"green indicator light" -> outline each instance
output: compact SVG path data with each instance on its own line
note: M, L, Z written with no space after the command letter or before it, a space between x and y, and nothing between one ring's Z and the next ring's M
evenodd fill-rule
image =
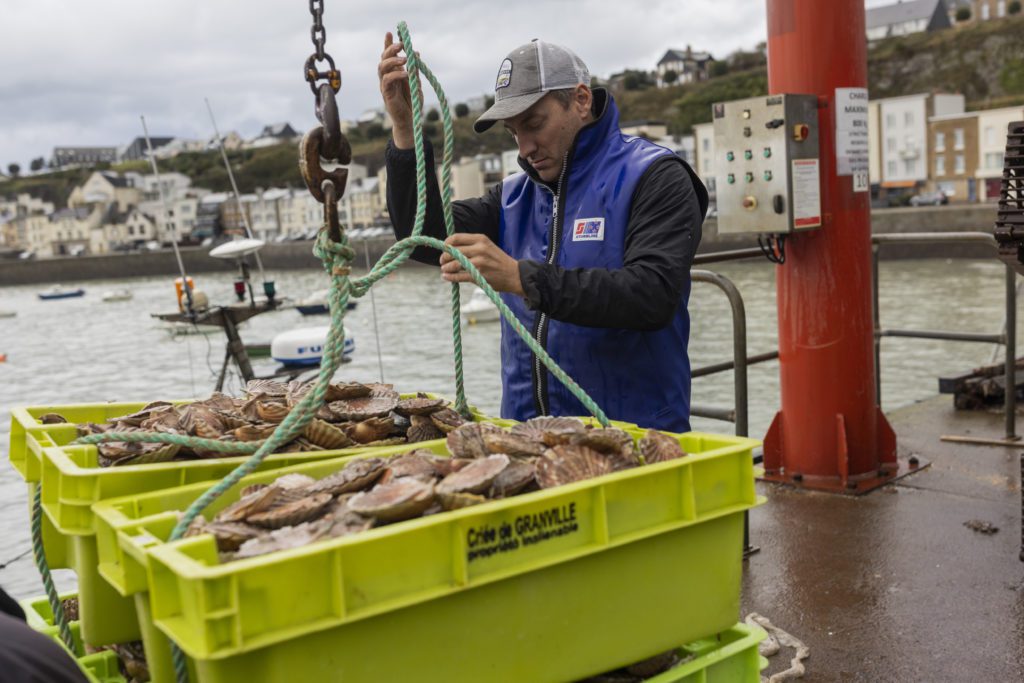
M731 162L733 161L735 157L733 152L729 151L728 153L727 151L726 157L727 161Z
M766 158L770 158L772 154L771 152L771 148L767 147L763 149L763 156Z
M727 181L730 185L731 184L735 183L735 175L730 173L727 177Z
M746 160L752 160L753 156L752 152L751 150L747 150L744 152L744 156Z
M772 171L768 170L767 169L764 173L764 180L769 181L771 181L773 177Z
M745 176L748 183L754 181L754 174L751 172L747 172Z

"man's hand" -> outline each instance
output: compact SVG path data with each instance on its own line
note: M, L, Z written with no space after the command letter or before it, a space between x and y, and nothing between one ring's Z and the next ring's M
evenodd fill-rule
M507 254L484 235L469 233L456 233L446 239L445 243L456 248L468 259L495 290L524 296L519 270L518 261ZM444 251L440 259L442 278L450 282L473 282L472 278L452 256Z
M384 47L378 67L378 75L380 82L380 87L385 107L393 123L392 135L395 146L400 149L411 149L414 145L412 107L411 93L408 83L408 73L405 67L407 57L398 53L403 50L402 42L394 42L392 33L387 32L385 36Z

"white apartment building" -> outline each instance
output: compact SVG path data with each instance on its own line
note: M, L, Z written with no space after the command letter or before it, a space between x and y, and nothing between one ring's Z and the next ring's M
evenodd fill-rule
M928 160L928 118L933 117L964 113L964 95L923 93L878 100L881 144L880 155L881 186L889 188L913 188L929 178Z
M998 200L1002 176L1008 126L1012 122L1024 120L1024 107L1018 106L998 109L978 111L978 166L976 174L978 181L979 201L993 201Z
M704 123L693 126L695 145L696 164L694 169L707 188L710 195L713 199L716 195L715 154L715 144L713 123Z

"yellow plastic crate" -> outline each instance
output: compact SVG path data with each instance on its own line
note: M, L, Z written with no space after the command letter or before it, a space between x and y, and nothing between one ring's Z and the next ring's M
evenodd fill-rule
M124 552L120 562L134 562L145 571L154 622L192 657L200 682L257 679L271 681L330 676L354 680L569 680L602 671L661 652L681 642L730 628L738 616L743 511L758 503L754 488L751 453L755 440L691 433L678 437L690 457L381 528L268 556L220 565L212 538L206 536L165 543L180 511L208 487L197 485L96 504L97 521ZM207 509L210 515L234 501L243 485L268 482L288 471L323 477L343 464L320 462L247 477ZM454 641L465 654L453 674L450 645ZM588 643L586 651L566 650L567 636ZM554 529L537 530L541 520L559 523ZM101 561L106 566L109 543L104 540ZM631 624L625 635L615 624Z
M71 621L69 627L75 646L75 652L68 652L76 661L89 683L126 683L120 672L117 655L110 650L87 654L81 638L79 621ZM68 650L60 635L59 627L55 625L47 596L45 595L20 601L21 606L25 612L27 625L51 638L66 651ZM61 599L76 597L76 592L61 594Z
M760 672L768 666L768 661L758 654L758 645L767 635L762 629L740 623L727 630L710 637L691 642L679 648L678 653L683 658L692 658L660 675L647 679L645 683L760 683Z
M40 482L42 492L44 549L50 569L69 568L78 574L83 636L89 645L131 641L141 637L134 601L119 594L101 578L97 570L98 560L92 504L106 499L223 478L243 461L243 456L100 468L96 446L68 446L77 436L77 423L104 421L139 410L149 402L18 407L12 410L10 458L13 466L30 482L30 502L35 482ZM379 450L375 447L269 455L257 470L262 471ZM44 425L36 418L50 412L58 412L72 422L65 424ZM476 419L488 419L474 409Z

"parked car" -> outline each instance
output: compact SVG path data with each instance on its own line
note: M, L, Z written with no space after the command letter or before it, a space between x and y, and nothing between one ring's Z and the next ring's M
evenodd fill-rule
M918 194L911 197L910 202L910 206L936 206L948 204L948 198L943 192L939 191L940 192L922 193Z

